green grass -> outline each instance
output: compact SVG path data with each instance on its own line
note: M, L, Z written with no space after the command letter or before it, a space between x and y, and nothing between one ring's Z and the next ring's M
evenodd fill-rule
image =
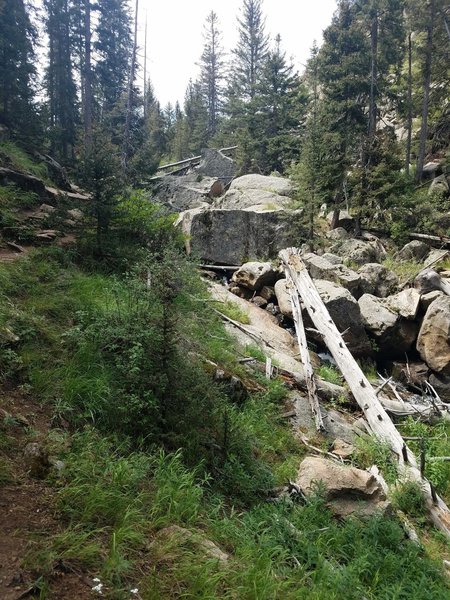
M250 320L248 314L236 304L230 301L224 302L217 302L217 310L218 310L230 318L243 324L249 324Z
M52 183L49 178L47 169L45 165L36 161L28 154L13 142L6 141L0 143L0 164L15 170L23 171L42 179L48 183Z
M321 365L317 371L317 375L323 380L336 385L341 385L343 380L342 376L337 368L331 365Z
M410 260L406 261L400 261L391 257L387 257L382 263L386 268L394 272L400 279L400 283L404 283L409 280L414 278L423 268L423 264L415 261Z

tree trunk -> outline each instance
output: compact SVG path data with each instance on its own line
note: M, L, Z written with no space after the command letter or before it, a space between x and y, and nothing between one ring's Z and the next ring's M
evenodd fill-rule
M408 69L407 92L407 119L406 124L407 136L406 145L405 168L406 173L409 175L410 170L411 154L412 126L412 32L409 32L408 37Z
M310 277L297 249L291 248L280 252L280 257L286 271L292 279L297 292L304 302L309 315L316 328L322 335L325 343L339 367L355 399L362 410L374 434L380 439L388 443L396 457L400 466L410 478L418 482L422 488L432 520L438 528L450 538L450 512L443 500L438 497L428 481L422 477L414 455L407 447L382 405L370 383L351 354L331 317Z
M134 32L134 36L129 76L127 100L126 115L124 135L122 149L122 155L121 160L123 171L127 170L128 157L130 142L131 119L133 106L133 86L135 78L136 57L137 51L137 36L138 16L139 0L136 0L135 7Z
M91 9L90 0L85 0L85 11L84 26L85 32L85 53L84 76L84 148L86 156L90 152L92 144L92 79L91 56L91 20L90 13Z
M429 99L431 80L432 54L435 12L435 0L430 0L430 13L427 28L427 41L425 53L423 96L422 115L419 146L416 175L416 182L420 183L422 176L426 150L426 146L428 127L428 117Z

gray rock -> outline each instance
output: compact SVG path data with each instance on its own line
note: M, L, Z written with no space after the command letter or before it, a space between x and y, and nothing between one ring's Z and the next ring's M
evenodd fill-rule
M72 220L76 221L80 221L83 217L83 214L81 210L79 209L74 208L67 211L67 213L71 219Z
M47 476L51 465L49 458L48 452L40 442L30 442L24 447L23 455L25 466L30 476L36 478L42 479Z
M420 305L423 311L427 312L426 311L431 304L435 300L440 297L445 295L442 291L438 290L435 290L421 295L420 300Z
M416 319L420 304L420 295L414 288L409 288L403 290L396 294L387 298L386 299L385 303L387 307L404 318L410 320Z
M413 240L405 245L396 255L396 259L400 260L409 261L416 261L418 262L423 261L430 251L430 247L422 241L417 240Z
M259 290L259 295L263 298L268 302L269 302L275 299L275 292L274 287L270 286L264 285L260 291Z
M213 209L203 210L191 215L190 226L185 222L184 232L189 236L190 248L193 254L207 261L225 264L241 264L247 261L262 259L275 258L281 249L298 244L302 237L306 237L302 222L301 211L276 210L272 211L246 210L228 210Z
M155 199L173 212L181 212L203 206L205 203L210 204L212 200L217 194L217 178L203 177L196 174L188 174L190 175L178 176L165 175L159 182L155 190ZM221 186L223 190L223 185L219 182Z
M291 207L292 201L290 197L292 193L292 183L287 179L279 177L274 177L258 175L245 175L234 180L231 184L229 189L221 200L215 203L215 208L228 209L235 209L246 210L251 209L261 211L270 211L286 209Z
M246 262L232 275L232 280L235 284L249 289L253 291L258 291L267 285L273 285L279 276L279 272L274 268L270 262L261 263L259 262Z
M343 263L342 258L334 254L328 252L323 254L322 253L322 258L334 265L338 265Z
M336 245L331 248L331 252L335 253L342 257L346 263L355 263L359 266L369 263L379 262L384 256L379 244L375 242L368 242L361 240L350 239L342 241L342 244Z
M424 261L424 266L427 267L434 266L432 267L437 267L441 261L447 258L450 254L448 250L440 249L432 249Z
M384 298L393 293L397 289L399 282L397 275L382 265L375 263L369 263L363 266L357 271L361 278L360 287L362 293L366 293Z
M417 341L417 349L421 357L431 369L444 375L450 375L450 296L443 296L436 299L429 307L422 323Z
M315 457L306 457L301 464L296 479L296 483L305 495L309 495L315 492L317 485L321 485L330 508L337 515L345 517L355 513L368 516L377 512L387 510L386 497L382 488L373 475L356 467L344 466L323 458Z
M442 289L442 281L440 276L435 270L430 268L426 268L417 275L414 281L414 286L417 291L422 295L432 291L446 291Z
M335 240L336 241L349 239L350 236L348 232L343 228L339 227L326 233L326 237L331 240Z
M432 181L428 191L428 195L441 194L447 196L449 192L449 187L448 183L444 174L443 174L434 178Z
M206 558L216 560L222 563L226 563L230 557L224 552L213 542L205 538L202 534L188 530L177 525L172 525L159 530L151 544L152 548L164 547L169 541L171 545L183 546L187 544L204 554Z
M351 292L357 296L361 279L357 273L342 264L332 264L323 257L312 253L308 253L303 256L304 261L312 278L317 279L325 280L337 283Z
M402 319L400 315L389 309L381 299L369 294L364 294L358 301L360 308L364 326L374 338L381 352L390 357L400 356L409 350L416 339L418 327L416 323Z
M205 149L202 154L202 159L197 169L197 172L208 177L220 180L223 185L227 185L232 181L236 174L236 164L232 159L226 156L216 149Z
M42 213L49 215L55 212L56 210L57 209L53 206L44 203L40 205L39 210Z
M345 332L343 336L348 348L355 357L366 356L372 353L371 345L365 331L359 305L348 290L330 281L318 280L314 283L330 315L340 332Z

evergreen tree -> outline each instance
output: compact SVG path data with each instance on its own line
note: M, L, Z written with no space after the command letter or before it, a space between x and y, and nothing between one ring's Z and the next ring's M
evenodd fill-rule
M217 128L218 120L222 105L222 81L224 77L224 63L223 59L224 53L221 45L220 34L218 27L218 18L215 12L211 11L207 17L204 34L205 43L200 62L200 83L203 95L207 106L208 114L208 137L211 138L215 135Z
M206 104L204 98L200 84L190 81L185 95L184 106L183 130L184 142L184 158L194 155L200 154L202 150L207 147L208 139L208 109Z
M262 12L262 0L243 0L242 15L238 18L239 32L239 38L237 46L233 52L234 58L232 69L232 74L233 84L237 91L238 96L242 99L247 101L253 98L256 92L256 87L259 81L263 65L267 55L269 46L268 36L265 33L265 22Z
M65 163L69 157L73 160L76 133L77 115L77 92L74 80L71 51L70 22L69 0L45 0L44 4L46 15L45 22L49 41L48 54L48 65L45 80L48 98L48 106L50 145L50 152Z
M28 144L36 133L36 115L33 105L33 80L36 72L34 65L34 44L36 32L31 22L24 0L10 0L0 3L0 124L5 125L16 139Z
M262 172L269 173L274 170L282 172L286 165L299 158L300 148L300 138L306 105L306 97L301 88L298 77L294 72L293 66L287 62L285 55L281 48L281 37L277 36L274 50L270 51L263 66L259 82L256 88L256 93L249 106L250 110L249 121L249 132L254 141L256 162Z
M339 205L347 196L347 174L352 165L361 160L364 135L367 131L366 109L369 92L370 48L367 35L357 19L350 0L340 0L338 8L331 25L324 31L324 43L319 53L319 80L322 89L323 99L321 110L324 135L323 145L326 150L320 175L320 184L335 204L335 222L339 209Z
M94 47L98 55L95 71L96 76L101 92L101 101L104 111L109 112L119 99L126 91L132 45L131 22L127 0L104 0L98 4L98 23L96 29L96 39Z

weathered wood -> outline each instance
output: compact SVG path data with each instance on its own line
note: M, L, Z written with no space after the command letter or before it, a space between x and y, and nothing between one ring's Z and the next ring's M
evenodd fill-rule
M240 269L241 268L240 266L232 265L215 265L205 264L201 264L197 266L201 269L209 270L228 271L236 271Z
M441 248L450 248L450 237L446 236L439 236L417 233L414 232L409 234L409 237L414 240L418 240L423 241L432 245L437 245Z
M341 371L355 399L362 410L368 422L373 433L381 440L388 443L405 475L416 481L421 485L431 518L438 528L450 537L450 512L444 501L439 497L431 487L429 482L421 475L415 456L407 446L388 415L367 378L351 354L322 300L302 260L298 249L292 248L280 251L280 257L287 273L289 273L315 327L322 333L324 341Z
M287 272L287 280L288 288L290 292L294 323L299 347L301 360L303 365L309 401L316 426L317 431L325 431L325 428L318 398L314 371L311 362L307 342L298 295L291 277Z

